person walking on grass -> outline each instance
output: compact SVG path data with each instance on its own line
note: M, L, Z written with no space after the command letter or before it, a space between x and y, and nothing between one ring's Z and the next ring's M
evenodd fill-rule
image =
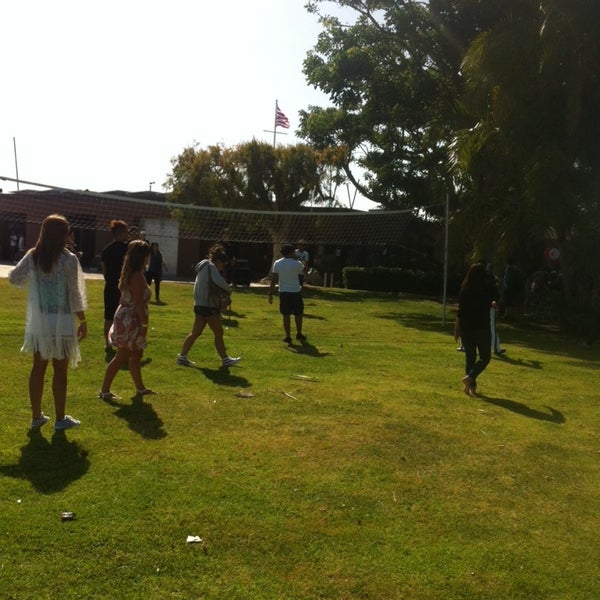
M145 386L142 379L141 364L144 349L147 345L147 338L149 322L149 301L152 294L145 277L145 271L151 249L145 241L135 240L129 243L125 257L119 281L120 299L108 336L110 344L117 348L116 354L106 367L105 375L101 390L98 395L102 400L117 400L121 398L113 393L110 388L115 377L123 364L127 363L138 397L156 393Z
M281 249L282 257L273 263L268 299L268 303L272 305L275 286L279 287L279 309L282 316L285 335L284 340L288 345L292 343L291 332L291 315L294 315L296 331L296 339L302 342L307 338L302 332L304 304L302 294L302 287L299 276L303 274L305 266L295 256L294 247L290 244L284 244Z
M34 247L28 251L9 274L10 283L17 286L29 285L24 343L21 350L33 353L33 365L29 378L29 394L32 413L31 428L39 428L51 419L43 413L41 408L45 376L48 364L52 360L53 370L52 388L55 410L55 430L63 430L78 426L80 421L65 413L68 373L68 366L76 367L81 358L78 342L87 336L87 325L84 311L88 308L84 277L78 258L66 249L71 227L66 218L61 215L54 214L49 216L43 221L38 239Z
M241 357L230 357L227 353L223 337L224 335L219 308L211 292L211 284L220 288L226 292L230 292L230 286L221 274L227 266L228 258L223 246L218 244L211 247L207 258L198 263L195 268L196 274L193 293L194 299L194 321L192 330L184 340L180 353L177 358L177 364L184 366L192 366L196 364L187 357L188 353L197 339L203 332L207 324L213 333L215 348L220 358L223 367L230 367L240 362Z
M462 340L465 353L465 375L462 379L465 394L475 397L477 390L477 377L485 370L491 359L491 343L490 308L495 308L498 295L498 289L491 284L487 275L485 265L481 263L476 263L470 267L462 283L458 301L459 305L454 328L454 341Z
M160 304L160 284L162 280L163 268L166 272L166 266L163 255L160 250L157 242L150 243L150 255L148 269L146 272L146 278L149 286L154 279L155 289L155 302Z
M106 358L107 362L114 357L114 351L109 341L108 333L113 323L113 318L118 305L121 294L119 287L119 280L125 255L127 251L127 244L129 237L128 226L126 222L121 220L112 220L110 224L110 230L114 240L106 245L101 252L101 270L105 281L104 290L104 337Z

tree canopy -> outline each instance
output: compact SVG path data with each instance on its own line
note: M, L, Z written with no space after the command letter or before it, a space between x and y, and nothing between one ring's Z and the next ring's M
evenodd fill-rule
M170 191L169 196L170 201L185 204L194 204L212 207L238 208L256 210L295 211L308 204L320 204L333 207L337 203L336 190L342 179L338 172L343 150L332 148L317 149L305 144L276 146L253 140L231 147L213 145L206 148L188 147L172 160L172 170L166 183Z
M306 9L319 14L323 30L303 66L308 82L328 94L333 107L308 107L301 115L301 135L318 149L331 145L345 149L345 170L364 195L387 208L418 207L430 214L439 214L446 194L450 194L453 224L472 254L527 254L532 241L549 239L560 248L572 274L582 261L582 241L590 236L598 237L598 194L600 186L600 59L600 9L588 0L336 0L355 16L347 22L326 14L326 0L311 0ZM360 182L353 174L354 163L367 173Z

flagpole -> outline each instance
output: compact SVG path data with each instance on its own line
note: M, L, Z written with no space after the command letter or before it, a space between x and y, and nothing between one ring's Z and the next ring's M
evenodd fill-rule
M14 157L15 165L16 177L17 191L19 191L19 178L18 165L17 154L16 139L13 135L13 141Z
M277 131L276 133L277 125L277 118L278 100L276 99L275 105L274 118L273 139L273 145L275 148L276 144L276 137Z
M276 147L276 137L279 133L279 135L288 135L284 132L278 132L277 127L289 128L289 121L283 112L279 108L278 104L278 100L275 101L274 121L274 125L273 130L263 130L269 133L273 133L273 146Z

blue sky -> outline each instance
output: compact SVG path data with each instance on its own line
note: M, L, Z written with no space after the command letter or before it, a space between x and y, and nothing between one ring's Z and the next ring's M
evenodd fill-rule
M280 143L297 143L294 131L298 124L298 111L312 105L328 106L328 97L306 84L301 63L316 42L320 27L315 16L304 10L305 0L70 0L4 0L2 8L3 22L0 49L3 57L2 84L2 113L0 117L0 175L15 177L14 137L16 145L20 179L75 189L140 191L151 188L160 192L171 167L171 159L189 145L234 144L254 138L272 143L273 135L264 131L273 128L275 100L291 121L287 136L277 136ZM16 190L16 184L0 181L3 191ZM363 200L360 209L373 205Z

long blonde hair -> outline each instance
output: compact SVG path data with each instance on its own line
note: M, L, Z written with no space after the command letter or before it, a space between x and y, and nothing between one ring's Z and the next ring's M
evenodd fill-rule
M142 240L133 240L129 242L127 252L125 256L118 285L119 289L123 289L129 282L134 273L143 269L145 264L146 259L150 253L150 247L146 241Z
M32 251L32 256L35 266L41 268L43 272L49 273L63 251L66 245L70 227L68 220L63 216L58 214L54 214L46 217L43 221L38 239Z

